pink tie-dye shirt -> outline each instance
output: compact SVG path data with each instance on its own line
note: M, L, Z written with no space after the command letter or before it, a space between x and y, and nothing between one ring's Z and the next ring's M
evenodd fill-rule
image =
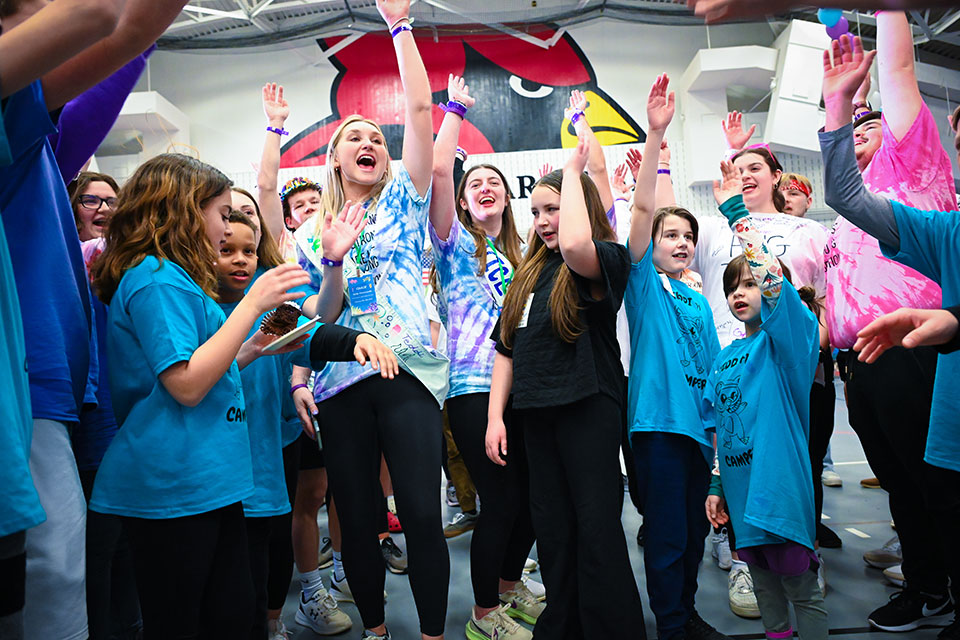
M878 241L843 218L838 218L831 232L824 256L827 290L826 302L831 344L836 348L849 349L855 344L857 332L877 317L903 307L918 308L941 308L941 288L917 271L882 256ZM901 140L897 141L884 118L882 122L882 144L863 173L864 184L871 192L925 210L953 211L957 209L950 160L942 146L935 121L926 105L922 104L916 120Z

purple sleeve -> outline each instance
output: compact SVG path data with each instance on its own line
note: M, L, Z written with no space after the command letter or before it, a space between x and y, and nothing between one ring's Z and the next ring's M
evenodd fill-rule
M606 212L606 216L612 228L616 231L616 208L613 204Z
M104 140L115 122L126 99L138 81L149 56L157 47L153 44L149 49L132 60L112 75L67 103L62 109L58 124L58 132L50 135L49 140L54 150L59 168L65 184L71 181Z

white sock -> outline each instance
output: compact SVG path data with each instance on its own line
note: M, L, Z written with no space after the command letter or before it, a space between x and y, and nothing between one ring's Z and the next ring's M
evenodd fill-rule
M345 573L343 567L342 560L340 552L334 551L333 554L333 558L334 576L337 581L341 581L345 579Z
M732 562L730 572L734 572L741 569L748 569L748 565L744 561L733 559Z
M396 515L396 505L394 496L392 495L386 497L387 504L388 510Z
M301 589L305 600L309 599L320 589L324 587L320 570L319 568L301 574L300 579Z

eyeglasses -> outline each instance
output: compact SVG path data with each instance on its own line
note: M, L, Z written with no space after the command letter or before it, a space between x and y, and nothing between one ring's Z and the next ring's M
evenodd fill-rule
M104 204L110 209L116 209L117 203L117 197L102 198L98 196L90 194L80 196L79 201L80 205L87 209L97 211Z

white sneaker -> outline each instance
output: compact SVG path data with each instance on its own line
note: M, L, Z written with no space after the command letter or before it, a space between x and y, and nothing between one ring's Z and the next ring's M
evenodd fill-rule
M719 533L715 532L711 534L712 550L712 557L717 561L719 568L729 571L732 565L732 557L727 530L724 526Z
M364 630L361 637L361 640L391 640L391 635L388 629L384 635L378 635L368 630Z
M753 581L748 568L745 564L741 564L732 569L728 577L728 589L729 605L733 613L741 617L754 619L761 618L754 590Z
M471 618L464 629L467 640L532 640L533 636L532 632L512 620L506 612L511 606L505 604L489 613L478 620L474 611L471 612Z
M831 487L842 487L842 479L839 474L832 470L828 469L824 469L821 475L821 481L824 486Z
M545 588L543 584L532 579L527 575L523 575L521 580L526 587L540 603L546 600L546 596Z
M302 592L299 607L295 616L296 623L309 628L319 635L334 635L352 628L352 622L348 616L338 608L337 603L324 587L320 587L310 599L305 599Z
M336 579L335 572L331 576L331 583L330 594L335 601L340 602L355 603L346 575L341 581ZM386 604L387 598L387 593L384 589L384 601Z
M531 573L537 571L539 567L538 561L528 557L525 562L523 570L524 573Z
M521 620L531 625L535 625L539 617L547 606L537 598L524 583L515 584L515 588L499 595L501 603L509 606L506 610L507 615Z
M278 618L274 621L268 621L268 640L291 640L290 633L288 629L285 626L282 620Z
M897 564L883 570L883 574L887 580L898 587L903 588L905 583L905 579L902 570L902 564Z

